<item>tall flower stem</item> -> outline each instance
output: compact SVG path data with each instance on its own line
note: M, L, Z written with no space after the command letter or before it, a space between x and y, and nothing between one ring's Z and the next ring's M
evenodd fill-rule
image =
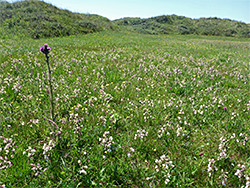
M53 96L52 81L51 71L49 63L49 57L48 55L51 49L47 44L43 44L45 45L40 47L40 51L45 54L48 70L48 77L50 92L49 90L50 98L50 111L51 121L54 122L55 120L54 109Z
M54 110L53 95L52 83L51 79L52 81L51 75L51 71L49 63L49 58L48 54L45 54L47 64L48 68L48 78L50 90L49 94L50 92L50 112L51 118L54 122L55 121Z

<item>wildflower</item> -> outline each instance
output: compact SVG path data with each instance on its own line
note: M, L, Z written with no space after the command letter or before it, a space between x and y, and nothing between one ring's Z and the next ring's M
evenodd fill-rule
M83 169L79 171L81 175L82 174L85 174L86 176L87 172Z
M40 48L40 51L45 54L47 64L48 68L48 76L50 91L50 112L52 121L54 121L55 120L54 111L53 94L52 85L51 71L49 63L49 55L48 57L49 51L52 49L48 46L49 45L45 43L43 47L42 45Z
M201 156L205 154L202 152L198 155Z
M249 188L250 186L250 179L247 175L246 180L246 184L245 188Z
M137 138L138 137L141 139L143 139L144 136L148 136L148 132L147 132L144 130L137 130L137 134L135 134L134 139L135 141Z
M207 172L208 170L209 176L210 178L212 175L213 170L217 171L219 169L215 166L215 162L217 162L213 159L208 159L209 162Z
M242 165L238 164L237 166L241 169L237 169L234 175L238 176L239 180L240 179L244 176L245 166L246 165Z
M223 107L224 110L228 109L226 108L228 107Z
M153 178L154 177L147 177L146 180L149 180Z
M134 148L130 147L131 152L134 152L136 150Z
M48 54L51 49L47 44L43 44L45 45L40 47L40 51L46 55Z
M156 172L162 171L165 175L165 184L169 184L168 183L170 180L171 175L170 173L172 168L174 168L173 162L168 157L164 155L163 155L159 158L161 159L156 159L155 161L156 165L155 168Z

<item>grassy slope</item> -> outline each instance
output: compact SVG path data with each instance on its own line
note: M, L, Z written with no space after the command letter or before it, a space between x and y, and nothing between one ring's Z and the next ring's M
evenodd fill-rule
M114 33L102 32L78 37L56 38L36 40L0 40L5 47L1 49L0 70L0 131L2 136L12 139L16 143L11 145L8 153L5 148L7 143L0 139L0 156L7 157L14 166L0 170L0 185L4 184L8 187L47 187L51 186L70 187L150 187L165 187L165 181L170 174L168 187L219 187L224 182L228 188L246 185L246 177L250 176L249 159L250 146L249 123L249 39L244 39L216 37L165 35L154 36L129 33ZM57 121L60 132L51 133L50 125L45 118L49 117L49 103L45 59L39 48L46 41L51 47L50 59L55 90ZM169 158L163 161L170 169L165 169L155 161L165 154ZM54 144L49 151L44 153L43 145L48 144L51 139ZM240 179L235 174L239 165L245 165ZM137 133L145 130L143 139L134 139ZM32 169L31 164L41 164L41 169ZM106 144L109 139L112 135L111 149ZM174 167L169 166L169 159L173 162ZM87 174L81 173L84 168ZM212 164L210 159L216 159ZM28 146L36 150L31 151ZM158 173L155 165L159 167Z
M250 37L250 25L240 22L229 20L227 19L211 18L193 19L184 17L182 16L171 15L167 16L159 16L146 19L134 18L126 18L113 21L125 29L132 31L136 31L140 33L155 34L192 34L204 35L227 36L233 36L246 37Z
M41 1L31 0L33 1L23 1L12 3L0 3L0 24L1 38L9 38L14 36L25 37L37 38L46 37L54 37L71 35L80 34L90 33L105 30L110 30L114 29L114 24L110 23L112 22L106 18L96 15L92 15L73 13L69 11L60 9L56 7Z
M96 15L90 15L73 13L69 11L60 9L44 2L37 0L31 0L27 1L24 1L12 3L8 3L0 2L0 32L1 34L0 38L11 38L15 37L22 38L26 36L33 38L65 36L78 34L89 33L105 30L112 30L116 29L134 31L141 33L154 34L189 34L206 35L225 36L250 37L250 25L243 23L231 20L214 18L192 19L181 16L172 15L166 16L159 16L147 19L133 18L126 18L113 21L112 22L106 18Z

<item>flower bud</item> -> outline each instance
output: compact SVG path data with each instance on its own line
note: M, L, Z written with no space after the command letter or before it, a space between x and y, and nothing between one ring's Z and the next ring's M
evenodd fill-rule
M41 53L42 52L44 51L44 47L42 45L40 48Z

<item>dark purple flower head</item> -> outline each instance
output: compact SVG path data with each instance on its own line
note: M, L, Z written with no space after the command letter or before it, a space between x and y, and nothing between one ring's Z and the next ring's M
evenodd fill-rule
M41 46L40 49L41 52L47 55L51 49L48 45L48 44L45 43L44 46Z
M205 154L202 152L198 155L201 156Z

